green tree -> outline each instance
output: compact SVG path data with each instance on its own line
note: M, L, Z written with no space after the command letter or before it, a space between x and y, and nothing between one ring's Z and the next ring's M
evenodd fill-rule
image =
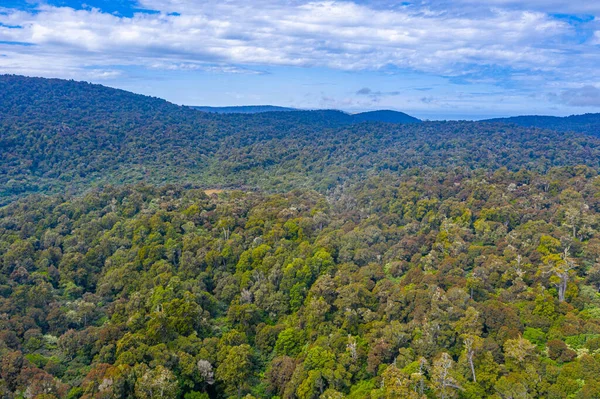
M226 392L231 395L236 395L240 398L249 385L253 373L252 350L248 344L241 345L230 347L224 359L218 366L216 370L216 375L217 379L224 383Z
M136 398L145 399L161 398L170 399L176 399L179 393L179 388L176 377L171 371L160 365L155 368L146 370L141 377L136 380L135 387L135 394Z

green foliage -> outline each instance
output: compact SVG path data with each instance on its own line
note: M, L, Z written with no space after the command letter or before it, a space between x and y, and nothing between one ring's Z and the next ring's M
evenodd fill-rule
M599 142L582 136L488 124L457 122L429 122L418 125L348 124L337 113L302 112L277 115L209 115L153 99L92 85L2 76L0 139L0 195L5 206L0 209L0 395L7 398L230 398L506 398L510 397L595 398L600 390L600 181L597 177ZM138 184L87 188L95 184L143 181L164 185ZM245 188L207 193L193 185ZM50 193L70 190L62 195L26 195L32 192Z
M0 146L3 150L0 165L0 204L6 204L15 198L34 193L84 192L99 185L147 182L155 184L176 183L214 187L255 187L279 191L308 187L324 192L349 179L360 179L376 173L413 173L416 169L445 171L457 168L495 170L501 168L546 171L555 166L584 164L596 168L600 166L600 140L592 136L522 127L497 123L467 122L379 123L366 117L360 124L349 115L338 111L308 111L249 114L221 114L200 112L188 107L180 107L162 100L86 83L2 75L0 79L0 114L8 116L0 119ZM514 214L491 203L477 227L486 229L490 222L514 224ZM419 221L431 215L428 209L437 200L424 198L411 212ZM286 220L284 230L289 238L300 239L303 229L292 220ZM136 203L127 206L127 212L135 212ZM549 190L555 190L554 183L548 182ZM385 115L380 115L374 120L386 120Z
M544 348L546 341L546 334L540 329L538 328L526 327L523 333L523 338L528 340L535 345L540 349Z
M205 392L201 392L191 391L193 392L189 392L184 395L184 399L210 399L209 394Z
M547 269L547 256L559 256L566 244L574 263L587 265L599 257L597 202L600 185L582 178L580 169L555 169L548 175L529 174L526 181L547 181L559 175L563 192L577 186L591 206L584 211L590 235L567 243L552 237L570 237L573 227L555 222L566 197L546 194L544 183L523 185L520 190L506 191L506 187L522 178L521 172L464 178L455 186L457 175L405 176L393 182L376 177L350 186L324 206L322 194L306 191L272 195L231 191L208 197L202 190L145 186L102 189L82 197L27 197L0 210L1 308L5 317L0 320L0 371L9 391L48 385L55 396L95 397L101 387L115 397L148 397L161 390L183 397L291 397L362 397L435 396L490 397L501 394L558 397L577 394L593 395L599 373L581 371L594 370L600 338L597 291L585 268L574 268L567 282L578 289L562 303L552 294L554 283ZM526 218L513 217L508 232L502 215L507 206L512 214L528 214ZM523 376L535 374L542 383L532 387ZM393 199L404 203L402 215L389 206ZM536 209L541 195L549 206ZM482 231L477 221L482 219L489 225ZM425 204L420 198L437 197Z
M293 357L297 356L300 352L304 343L304 335L302 331L296 328L287 328L280 333L277 340L274 348L276 353L282 355Z
M576 350L580 349L584 347L588 341L591 341L600 338L600 334L579 334L577 335L569 336L565 338L564 342L570 347Z
M225 384L225 392L231 395L236 394L239 396L248 387L252 373L253 368L252 361L252 351L250 345L245 344L237 346L234 346L228 349L226 356L219 365L216 371L217 378Z

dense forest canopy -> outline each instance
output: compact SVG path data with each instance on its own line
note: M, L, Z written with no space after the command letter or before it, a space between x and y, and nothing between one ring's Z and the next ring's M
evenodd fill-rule
M105 87L76 82L5 76L0 78L0 188L3 206L0 210L0 397L11 399L200 398L372 399L395 398L432 399L600 398L600 140L588 135L488 122L348 123L342 112L319 111L243 114L212 114Z
M498 118L487 120L488 122L513 124L526 127L533 127L549 129L565 132L572 131L584 133L600 137L600 114L596 113L589 113L581 115L573 115L565 117L542 116L536 115L511 117L507 118Z
M463 122L429 122L414 124L371 122L354 123L348 114L337 111L307 111L248 114L213 114L175 105L162 100L96 85L70 81L28 78L4 75L0 80L0 205L30 193L80 193L95 185L145 182L156 184L175 183L206 187L245 188L281 191L302 187L324 191L350 179L361 178L384 171L399 173L412 168L431 168L440 170L456 167L496 169L505 166L512 170L524 168L543 172L554 166L584 164L595 168L599 166L600 139L574 133L565 133L493 123ZM374 113L363 113L363 118L372 118ZM385 119L386 111L380 111L380 120Z

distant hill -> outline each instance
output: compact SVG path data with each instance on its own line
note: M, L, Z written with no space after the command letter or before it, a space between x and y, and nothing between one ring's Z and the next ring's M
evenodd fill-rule
M354 122L373 121L392 123L420 123L421 120L401 112L389 110L379 110L373 111L360 113L352 115Z
M257 106L230 106L222 107L200 106L191 106L190 108L209 113L226 114L248 114L278 112L337 112L345 114L347 116L336 115L335 119L342 123L357 123L370 121L375 122L400 123L417 123L422 122L416 118L401 112L390 110L381 110L371 111L353 114L349 114L341 111L331 110L317 110L311 111L292 108L267 105L259 105Z
M470 169L485 168L491 170L504 167L514 171L524 167L540 172L556 166L583 164L600 169L600 140L583 134L521 127L513 125L472 122L421 122L400 112L380 111L352 115L334 110L218 114L202 112L159 99L97 85L72 81L0 75L0 206L31 193L80 193L99 185L133 183L161 184L178 183L210 188L253 188L272 191L282 191L306 187L319 191L326 191L348 181L359 180L375 172L401 173L408 170L461 168Z
M566 117L543 116L533 115L491 119L484 121L487 122L508 123L526 127L535 127L554 130L564 132L571 131L584 133L600 137L600 113L589 113L581 115L574 115Z
M203 112L214 113L221 113L225 114L236 113L248 114L270 112L281 112L298 111L298 109L268 105L258 105L256 106L228 106L222 107L200 106L194 106L190 107Z

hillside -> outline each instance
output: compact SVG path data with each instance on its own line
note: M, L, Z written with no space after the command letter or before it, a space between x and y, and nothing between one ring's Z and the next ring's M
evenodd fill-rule
M513 124L526 127L534 127L565 132L570 131L586 133L600 138L600 114L594 114L590 113L581 115L573 115L566 117L540 116L535 115L529 116L522 116L491 119L487 122Z
M404 113L390 110L377 110L352 114L348 114L345 123L358 123L367 121L376 122L401 123L418 123L422 121ZM190 107L200 111L209 113L232 114L238 113L247 114L273 112L283 112L302 111L298 109L266 105L262 106L238 106L222 107L194 106Z
M417 123L421 122L420 120L404 113L396 111L388 110L379 110L377 111L372 111L354 114L352 115L354 123L357 123L365 121L374 121L392 123Z
M429 122L414 124L392 124L376 122L353 123L351 115L338 111L307 111L246 114L210 114L175 105L162 100L86 83L10 76L1 76L0 81L0 114L4 116L0 122L0 204L29 193L82 192L97 185L144 182L156 184L179 183L205 187L245 187L279 191L302 187L327 190L350 179L360 179L372 173L386 170L398 173L411 168L507 168L514 170L525 168L543 172L554 166L584 164L597 168L600 163L600 140L581 135L497 124L470 122Z
M265 398L502 398L517 390L525 397L594 398L600 391L600 328L599 271L600 187L595 171L579 167L557 169L542 175L533 172L461 173L415 173L401 177L386 173L324 196L307 189L274 195L233 191L209 197L202 191L170 186L159 188L144 185L96 190L80 198L31 196L0 209L0 393L9 398L24 392L34 398ZM441 385L437 376L445 372L453 386Z
M509 398L592 399L600 397L600 138L570 131L562 132L498 122L419 122L404 114L386 110L357 116L333 110L213 114L106 87L71 81L0 76L0 397L8 399L366 399L505 399Z

